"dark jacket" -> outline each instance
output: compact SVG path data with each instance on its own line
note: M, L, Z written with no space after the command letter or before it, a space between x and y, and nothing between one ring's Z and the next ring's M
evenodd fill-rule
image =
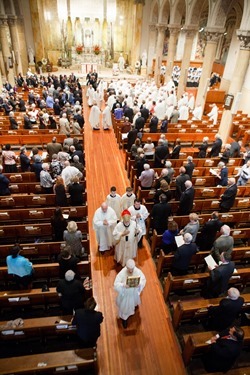
M137 118L135 122L135 128L139 131L144 128L145 123L145 119L141 116Z
M225 329L233 325L235 319L237 319L244 303L244 298L240 297L236 300L233 300L229 298L224 298L220 300L219 306L213 306L209 308L210 321L209 322L209 329L214 330L220 331Z
M203 143L198 147L199 151L198 156L196 157L200 158L204 158L206 157L207 147L208 149L208 144L209 143L205 142Z
M68 191L70 195L70 204L73 206L79 206L83 205L83 185L79 183L73 183L68 186Z
M215 298L225 293L228 288L228 283L234 271L235 267L235 263L231 261L230 262L221 264L216 268L210 272L210 277L207 284L207 290L205 294L206 298Z
M157 133L158 122L159 122L158 118L155 116L153 116L150 121L149 125L150 131L150 133Z
M222 144L222 140L218 138L219 139L216 139L214 143L213 142L210 154L211 157L215 157L218 156L221 151Z
M185 182L190 179L188 175L186 174L180 174L176 179L176 200L179 200L181 196L182 192L184 192L186 188L185 187Z
M61 302L64 313L69 314L73 314L73 308L74 310L85 307L84 306L85 294L85 290L81 281L74 279L71 281L66 281L64 278L63 280L59 280L57 287L57 292L61 294Z
M10 195L9 184L10 182L8 178L7 177L0 173L0 196Z
M233 184L225 190L221 198L220 204L220 208L224 210L228 210L229 212L230 208L234 205L234 203L237 193L237 185L235 184Z
M163 145L160 145L155 148L155 162L154 167L156 168L160 168L164 166L164 163L161 162L163 159L164 161L169 158L169 150L167 146Z
M193 204L195 191L193 187L187 189L181 194L179 207L177 213L179 215L188 215L191 211L193 207Z
M94 310L81 309L77 309L75 312L74 318L73 319L72 324L76 325L77 329L77 333L80 338L86 346L95 346L97 340L100 335L100 326L103 320L103 316L102 313Z
M181 150L181 145L177 145L173 148L172 152L171 157L171 159L179 159L179 154Z
M207 250L211 250L212 247L216 237L217 232L220 231L221 228L223 224L220 220L216 219L212 219L212 220L207 221L204 225L201 231L198 242L199 242L199 249L202 251Z
M172 212L170 204L166 202L162 202L154 205L152 211L151 216L153 219L153 228L156 229L157 233L162 235L167 228L168 224L168 217L172 215Z
M197 251L197 247L195 243L192 243L188 244L184 244L178 248L177 249L174 255L174 260L173 258L172 266L175 270L179 270L187 273L190 261L191 261L192 255L196 253Z

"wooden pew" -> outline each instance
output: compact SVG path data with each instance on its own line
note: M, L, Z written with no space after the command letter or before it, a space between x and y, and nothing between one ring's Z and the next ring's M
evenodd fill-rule
M13 207L31 208L32 207L51 207L49 206L55 207L55 194L45 194L25 195L21 195L13 194L10 196L4 196L0 197L0 207L9 209ZM86 202L87 200L87 194L86 190L83 194L83 201Z
M18 242L24 241L25 239L36 238L47 238L52 240L52 228L50 223L26 223L28 224L8 225L0 226L0 242L5 244L7 240L11 240L12 244L14 238ZM81 222L77 222L78 228L83 234L88 234L88 221L82 221Z
M187 321L188 320L206 318L208 313L208 309L209 305L218 306L221 300L221 298L206 299L201 298L190 301L184 301L178 300L174 307L172 322L175 331L183 320ZM244 304L242 310L246 310L250 308L250 293L240 295L244 298Z
M97 375L97 367L96 348L87 348L85 349L80 349L46 353L30 355L5 359L0 359L0 375L15 374L37 374L44 373L49 374L62 373L62 369L63 367L63 373L73 374L87 370L92 369ZM42 362L41 361L47 365L38 367L38 364Z
M51 285L51 280L59 279L59 264L57 263L48 263L44 264L34 264L33 267L35 274L34 279L35 281L39 281L40 279L45 280L45 282L49 285ZM78 272L81 277L91 277L91 264L89 260L85 260L87 261L82 261L77 264L77 268ZM8 288L12 280L13 282L13 275L9 274L6 266L2 266L1 268L0 266L0 282L4 284L5 288Z
M173 276L169 271L167 278L165 279L164 292L163 292L165 300L168 300L170 293L174 291L183 290L201 289L205 284L211 273L206 272L202 273L190 274L183 276ZM250 281L250 268L242 268L237 270L237 273L233 274L229 282L230 285L239 284L242 290Z
M43 190L39 182L14 182L16 183L11 183L9 186L10 192L16 194L43 194ZM86 181L84 178L84 180L80 182L83 187L84 191L86 188Z
M0 141L1 146L4 147L6 143L7 144L22 146L23 145L40 145L45 146L52 140L53 136L53 134L30 134L28 135L2 135ZM57 137L57 142L62 143L66 137L66 135L62 134L57 134L56 139ZM82 141L82 135L77 135L78 141Z
M55 209L54 207L49 208L43 207L45 208L41 208L33 209L35 208L28 209L30 208L25 208L6 210L0 210L0 225L7 225L15 222L20 224L30 222L34 222L45 221L49 222L54 213ZM88 207L87 205L81 206L61 207L62 211L64 215L69 215L68 220L78 220L80 219L85 220L88 215Z
M72 316L58 316L44 317L28 319L23 319L23 325L19 326L15 328L8 326L8 321L1 321L0 332L0 341L3 343L11 341L19 342L20 340L24 341L24 340L32 337L36 337L41 340L45 339L49 336L54 335L59 335L63 333L72 334L76 334L76 330L75 326L72 326L70 322L71 322ZM62 324L58 323L62 320L68 323L66 328L62 328Z
M230 235L233 236L234 240L236 239L240 239L246 241L248 247L249 245L250 247L250 228L238 228L234 229L231 229ZM151 253L153 257L155 252L156 247L160 247L161 245L162 239L162 235L158 235L156 231L154 229L153 233L151 247Z
M248 263L248 262L250 258L250 247L248 246L246 247L242 247L234 248L232 254L232 260L236 263ZM170 270L174 255L172 254L165 255L163 251L164 250L160 250L160 254L157 263L157 273L158 277L160 277L162 273L163 269ZM210 254L210 250L206 251L202 251L197 253L192 256L190 264L190 268L194 268L194 272L198 272L199 267L202 266L202 268L204 268L206 264L204 260L204 258Z
M37 260L45 258L49 260L54 260L61 251L61 247L65 245L65 242L52 242L30 243L21 243L20 245L22 249L20 254L27 257L31 260L33 258ZM6 264L5 258L9 255L10 249L13 247L14 243L10 244L0 245L0 249L1 259L0 261ZM86 254L89 254L90 248L88 235L86 239L82 240L82 247L84 247Z
M209 345L209 344L205 342L207 341L218 332L213 331L209 331L207 332L201 332L190 334L184 336L184 347L182 355L185 365L188 365L192 357L192 356L203 353L208 349ZM244 342L244 347L245 345L249 345L250 341L250 326L245 326L241 328L243 329L245 333ZM236 374L236 372L232 372L232 374ZM231 370L234 371L236 370Z

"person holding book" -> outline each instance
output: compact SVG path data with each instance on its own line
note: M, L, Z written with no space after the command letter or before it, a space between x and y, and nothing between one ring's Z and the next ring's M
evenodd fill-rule
M126 263L126 265L116 276L114 284L114 288L118 293L116 301L119 311L119 316L122 321L123 328L127 328L127 321L129 317L135 313L135 307L141 304L140 295L146 284L146 279L143 273L140 269L136 267L133 259L129 259Z
M114 240L116 241L115 250L115 260L119 263L124 267L128 259L135 258L137 254L138 242L138 234L140 233L140 229L137 225L135 221L131 220L131 215L128 210L124 210L121 215L123 219L118 223L114 229L113 234Z
M185 233L183 237L184 243L184 244L178 247L174 255L174 258L172 263L171 270L172 275L176 276L185 275L188 273L188 269L192 256L198 251L197 246L196 244L192 242L192 234L189 233Z

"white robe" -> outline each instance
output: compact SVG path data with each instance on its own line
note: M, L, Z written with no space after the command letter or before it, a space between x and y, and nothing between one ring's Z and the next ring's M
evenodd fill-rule
M179 120L188 120L189 116L189 114L188 107L185 105L184 105L179 108L180 117L179 115Z
M166 106L165 101L161 101L163 102L159 102L155 107L155 113L156 117L160 120L163 120L165 116L166 108Z
M146 234L146 226L145 221L149 215L149 213L147 209L144 205L141 204L140 207L139 211L135 209L134 205L130 206L128 210L130 211L131 215L131 219L135 221L137 225L141 230L141 232L138 237L138 241L140 240L142 236ZM140 218L136 218L137 213L138 214L140 214Z
M93 87L89 87L87 90L86 95L88 99L87 102L89 106L92 106L94 102L94 97L95 91Z
M215 105L212 109L207 115L210 119L211 120L213 120L213 125L216 125L217 124L218 114L218 107L216 106Z
M130 219L130 223L129 227L125 227L122 221L117 224L113 232L113 236L115 241L117 242L115 246L115 257L114 255L115 260L119 263L124 267L125 266L128 259L132 259L136 257L137 256L138 242L138 230L135 221L131 220ZM129 230L129 234L125 236L122 236L122 234L125 230Z
M102 119L103 129L109 129L112 125L111 111L109 106L107 105L103 111L102 114L103 115Z
M117 222L117 219L115 211L110 207L109 206L106 212L103 212L100 206L95 212L93 219L93 226L96 233L97 243L98 241L99 246L99 250L102 251L109 250L112 245L113 247L113 238L112 234L115 226ZM109 225L104 225L102 221L107 220L108 224Z
M122 195L121 200L121 211L122 211L129 208L131 206L132 206L136 197L134 193L131 194L131 196L128 196L126 192L125 194Z
M93 105L90 111L89 120L89 121L91 125L92 129L95 128L100 128L100 116L101 112L97 105Z
M201 120L202 118L202 106L198 106L194 108L193 112L193 116L192 120Z
M116 196L111 196L110 193L108 196L107 194L106 201L107 205L112 208L115 212L118 220L120 219L121 213L121 198L119 194L114 195Z
M114 289L118 292L118 295L116 301L119 311L119 317L122 319L127 320L129 316L133 315L135 312L135 307L141 304L140 295L145 286L146 282L146 278L142 272L139 268L135 267L132 274L128 273L127 267L124 267L117 275L115 279L114 285ZM126 282L128 276L140 276L140 282L138 287L130 288L126 288Z

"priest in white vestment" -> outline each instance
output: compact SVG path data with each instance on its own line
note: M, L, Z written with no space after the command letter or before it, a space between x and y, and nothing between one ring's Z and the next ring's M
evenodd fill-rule
M116 193L116 187L114 186L112 186L110 190L110 194L107 195L106 200L107 205L112 208L115 212L118 220L120 220L121 214L121 197L120 195Z
M192 120L201 120L202 118L202 108L201 104L199 104L194 108L193 112L193 115Z
M111 111L109 106L108 103L102 113L102 119L103 129L105 130L109 130L112 126L112 124Z
M131 219L135 221L137 225L141 230L141 232L138 237L138 247L141 248L142 246L143 235L147 234L146 233L146 225L145 221L149 215L149 213L146 207L140 203L140 200L136 199L135 198L134 205L130 206L129 209L128 209L131 214Z
M101 112L98 106L97 106L95 102L90 111L89 120L91 126L93 130L100 130L100 116Z
M99 247L99 251L102 252L109 250L113 245L113 236L112 234L115 226L117 222L117 217L115 211L104 202L95 212L93 219L93 226L96 233L96 236Z
M212 107L211 111L206 115L211 119L209 120L213 120L213 125L216 125L217 124L218 114L218 108L216 104L214 103L210 106Z
M94 102L94 97L95 91L93 87L91 86L93 85L89 85L88 90L87 88L86 96L88 100L87 99L88 106L92 106Z
M141 229L136 225L135 221L131 220L131 213L127 210L122 211L122 221L119 222L114 229L113 234L114 240L116 241L115 250L115 254L114 259L124 267L128 259L135 258L137 256L138 240L138 234L140 233Z
M126 266L117 274L114 284L114 288L118 293L116 301L119 311L119 316L122 320L123 327L127 329L127 319L135 313L135 307L141 304L140 295L146 284L146 279L143 273L140 269L135 266L134 260L130 259L126 262ZM134 287L129 287L127 284L127 280L129 276L136 276L140 278L138 286Z

